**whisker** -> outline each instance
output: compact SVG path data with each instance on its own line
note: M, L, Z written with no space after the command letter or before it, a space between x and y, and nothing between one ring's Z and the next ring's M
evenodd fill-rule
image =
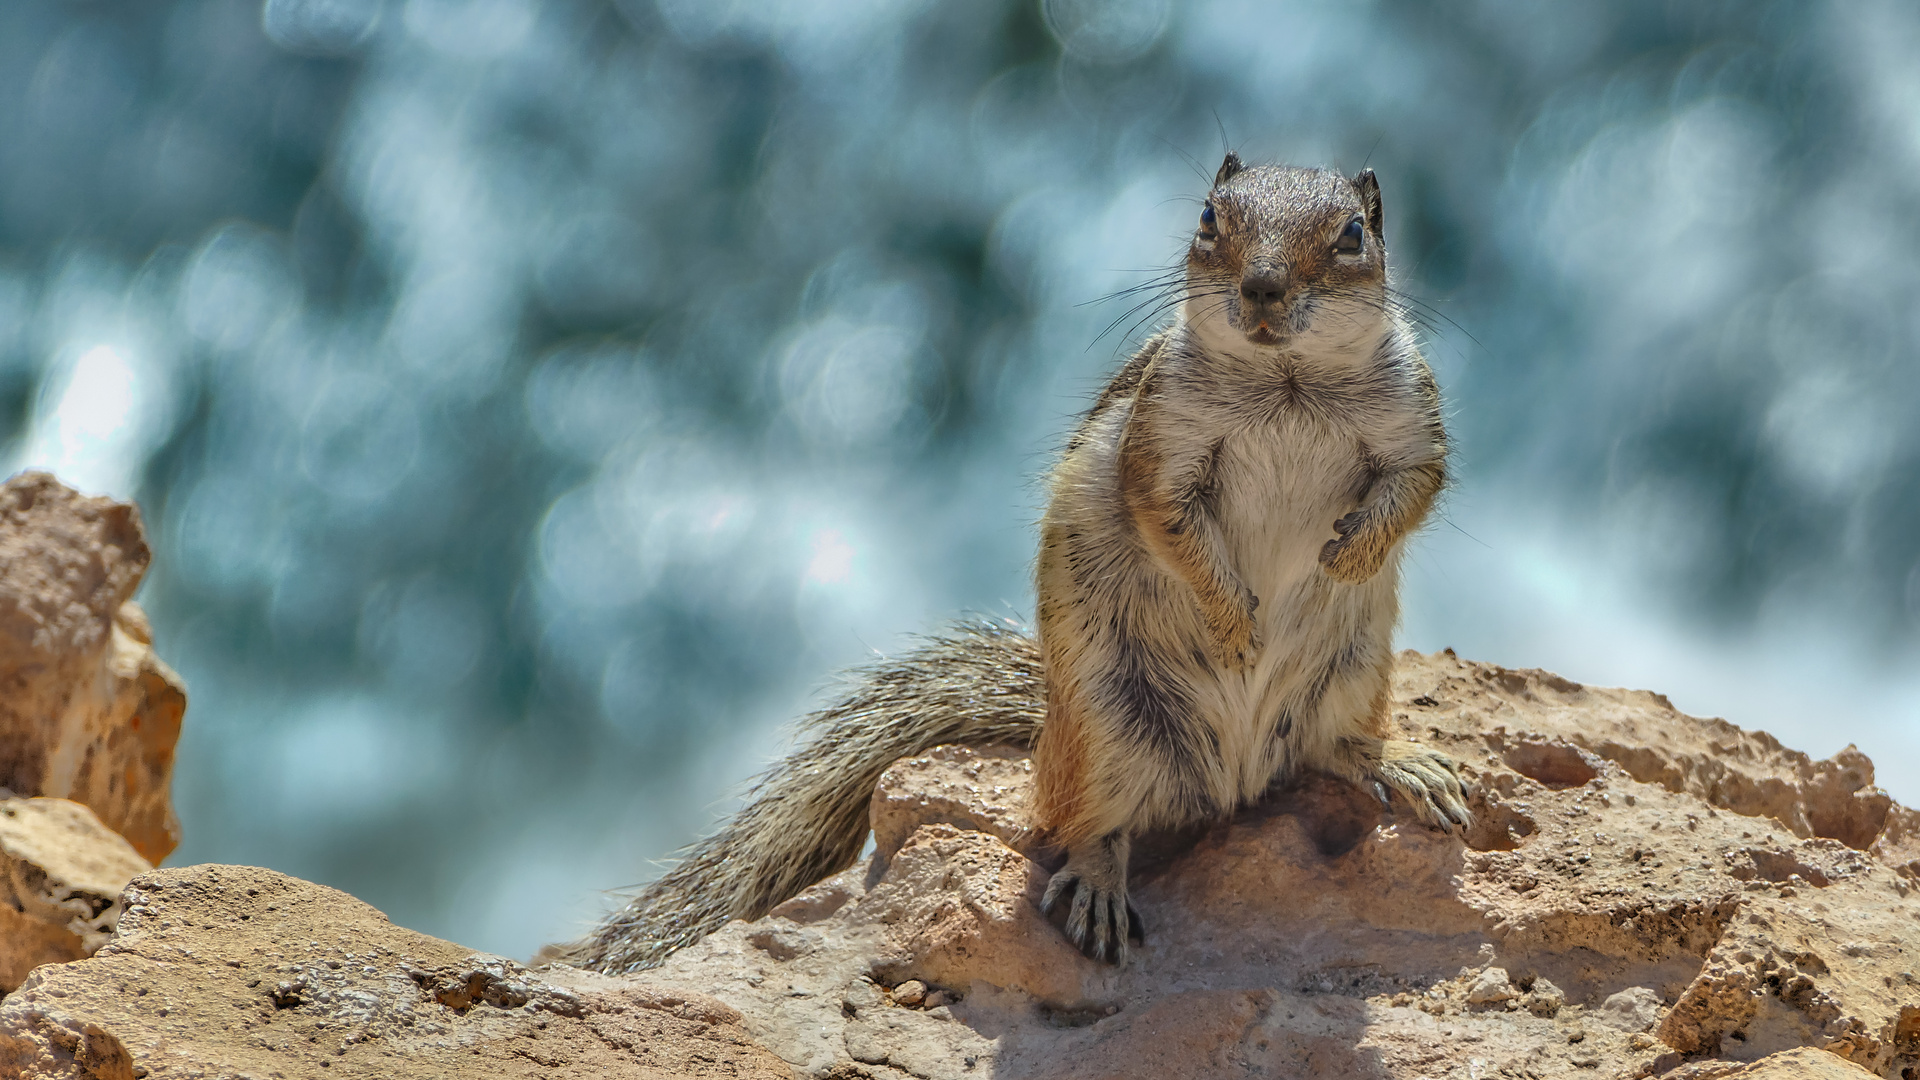
M1124 339L1130 339L1139 332L1142 327L1187 299L1184 295L1167 297L1159 304L1144 314L1130 326Z
M1460 324L1435 306L1433 302L1427 301L1387 285L1386 292L1402 303L1412 306L1417 306L1419 310L1431 317L1441 319L1448 325L1468 338L1473 344L1484 352L1487 347Z
M1076 304L1076 307L1089 306L1120 298L1143 291L1162 289L1179 283L1183 275L1166 274L1160 277L1118 290L1095 299Z
M1134 305L1103 329L1089 345L1089 349L1103 339L1122 323L1144 310L1148 312L1145 318L1153 318L1185 294L1181 292L1153 296ZM1126 336L1130 338L1142 323L1136 322Z

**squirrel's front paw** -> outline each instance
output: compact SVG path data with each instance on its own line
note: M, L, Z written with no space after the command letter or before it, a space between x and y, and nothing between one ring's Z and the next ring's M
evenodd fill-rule
M1356 510L1337 520L1333 526L1338 536L1324 545L1318 560L1329 575L1344 583L1357 584L1366 581L1378 573L1384 563L1389 545L1367 529L1365 512Z
M1224 668L1236 671L1243 670L1261 646L1255 614L1259 600L1249 592L1244 594L1234 610L1217 619L1209 620L1208 628L1213 659Z

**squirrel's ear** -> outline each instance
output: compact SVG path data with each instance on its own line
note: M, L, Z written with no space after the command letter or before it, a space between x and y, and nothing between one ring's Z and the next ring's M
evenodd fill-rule
M1364 169L1351 180L1362 201L1367 227L1378 238L1384 239L1383 226L1383 214L1380 190L1376 176L1371 169Z
M1217 173L1214 182L1214 187L1219 187L1245 168L1244 164L1236 153L1230 151L1225 154L1224 160Z

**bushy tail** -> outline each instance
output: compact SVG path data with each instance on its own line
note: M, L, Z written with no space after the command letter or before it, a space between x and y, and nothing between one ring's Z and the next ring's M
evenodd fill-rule
M1042 670L1037 646L1029 635L994 622L962 625L900 658L879 662L854 673L855 688L845 699L802 720L802 746L753 782L743 809L711 836L684 850L677 864L582 941L547 950L542 956L613 974L656 968L673 952L695 942L732 919L755 919L814 883L854 864L865 841L871 796L881 774L896 760L944 744L1031 746L1044 715Z

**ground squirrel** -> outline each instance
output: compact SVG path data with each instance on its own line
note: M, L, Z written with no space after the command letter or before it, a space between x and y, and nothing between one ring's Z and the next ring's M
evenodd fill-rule
M1454 763L1434 750L1386 738L1399 553L1444 484L1446 445L1436 384L1388 288L1379 188L1373 174L1245 165L1230 153L1215 177L1172 294L1178 314L1125 364L1072 436L1053 478L1037 570L1039 639L993 624L968 627L866 671L852 695L802 722L812 736L753 787L741 812L585 939L545 955L606 971L643 970L733 918L751 919L859 857L873 785L892 761L942 743L1032 745L1037 776L1033 824L1068 856L1043 896L1043 908L1066 902L1065 931L1089 956L1122 962L1140 923L1126 896L1126 862L1134 834L1225 815L1297 768L1321 767L1359 783L1385 802L1398 790L1422 819L1442 829L1469 821Z
M1124 886L1130 836L1229 813L1291 769L1317 766L1369 786L1383 799L1398 789L1424 819L1443 828L1468 818L1453 763L1440 753L1386 737L1400 548L1444 486L1446 445L1436 384L1408 325L1389 302L1379 186L1373 175L1243 164L1230 153L1217 174L1187 254L1179 316L1131 357L1075 432L1053 479L1038 563L1038 626L1046 676L1046 720L1035 750L1036 821L1071 854L1046 891L1044 907L1071 895L1067 932L1090 956L1123 959L1133 917Z

